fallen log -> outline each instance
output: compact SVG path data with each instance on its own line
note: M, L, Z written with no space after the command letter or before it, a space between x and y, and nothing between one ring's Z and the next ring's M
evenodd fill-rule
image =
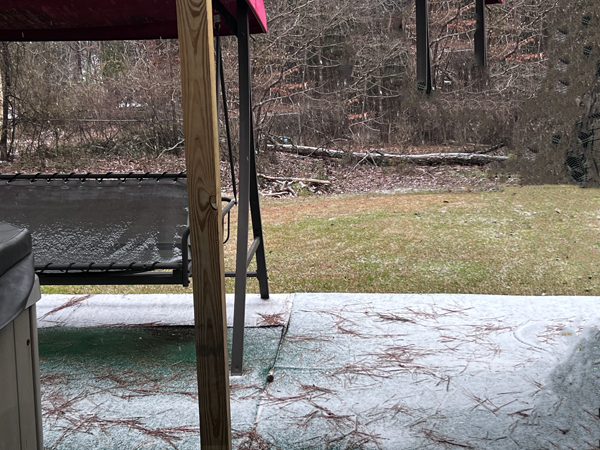
M506 146L505 145L504 143L500 143L493 146L486 148L486 149L474 152L474 153L483 154L489 153L497 150Z
M435 153L416 155L408 155L384 153L379 151L357 152L353 152L315 147L287 145L283 144L279 145L274 145L270 144L266 146L278 151L306 156L322 157L327 156L335 158L346 158L350 157L359 159L359 160L385 164L391 164L401 162L407 162L419 165L432 165L449 164L472 165L483 165L493 162L502 162L509 158L505 156L497 156L478 153Z
M281 196L290 194L290 193L287 189L286 191L274 192L270 193L266 193L260 192L260 194L264 197L281 197ZM295 196L294 194L293 196Z
M299 182L317 184L329 185L332 183L329 181L309 178L281 177L273 176L269 176L262 174L258 173L257 176L267 180L274 181L282 181Z

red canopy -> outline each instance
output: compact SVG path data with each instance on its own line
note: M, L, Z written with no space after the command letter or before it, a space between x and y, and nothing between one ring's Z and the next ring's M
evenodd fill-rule
M41 41L106 40L177 38L177 21L175 0L0 0L0 41ZM267 32L265 7L262 0L246 0L249 5L250 30L252 34ZM236 0L220 0L220 4L236 19ZM220 35L231 34L225 20L221 20ZM216 8L214 14L219 14Z

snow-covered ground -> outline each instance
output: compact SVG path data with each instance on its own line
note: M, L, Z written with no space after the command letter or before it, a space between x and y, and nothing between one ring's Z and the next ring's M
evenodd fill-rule
M234 448L329 449L435 449L458 448L485 449L579 449L600 447L600 342L598 297L533 297L431 294L299 294L274 296L271 301L249 296L247 322L244 376L231 378L231 407ZM85 297L45 296L38 304L45 440L46 448L198 448L198 408L196 398L192 298L186 295L98 296ZM266 382L270 372L274 381Z

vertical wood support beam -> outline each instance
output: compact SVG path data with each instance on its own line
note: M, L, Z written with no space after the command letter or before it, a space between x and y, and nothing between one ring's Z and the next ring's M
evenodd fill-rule
M21 449L21 441L19 407L17 368L15 354L14 321L0 329L0 357L2 361L0 365L0 380L2 380L2 389L0 389L0 449Z
M416 24L417 46L417 78L419 90L426 93L427 95L431 94L432 89L429 41L428 3L428 0L416 0Z
M223 250L222 241L220 171L219 162L215 67L213 39L213 15L211 2L206 0L177 0L178 31L180 51L184 124L192 263L199 409L200 417L201 449L206 450L231 450L231 441L228 363Z
M34 377L33 381L36 422L36 430L38 449L43 450L43 425L41 401L41 389L39 363L39 348L36 306L34 303L28 310L28 314L30 323L29 325L31 336L31 346L30 344L32 365Z
M476 28L474 36L475 57L477 64L480 68L487 68L487 50L486 41L485 8L485 0L476 0Z

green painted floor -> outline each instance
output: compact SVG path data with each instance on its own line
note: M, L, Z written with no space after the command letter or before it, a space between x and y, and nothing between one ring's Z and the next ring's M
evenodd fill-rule
M197 394L194 334L193 327L132 327L122 328L101 327L97 328L46 328L39 331L45 449L161 449L166 448L199 449ZM273 364L282 333L282 327L247 328L245 343L246 376L231 378L232 412L232 428L238 444L251 432L256 419L259 400L257 393L264 389L267 375Z

